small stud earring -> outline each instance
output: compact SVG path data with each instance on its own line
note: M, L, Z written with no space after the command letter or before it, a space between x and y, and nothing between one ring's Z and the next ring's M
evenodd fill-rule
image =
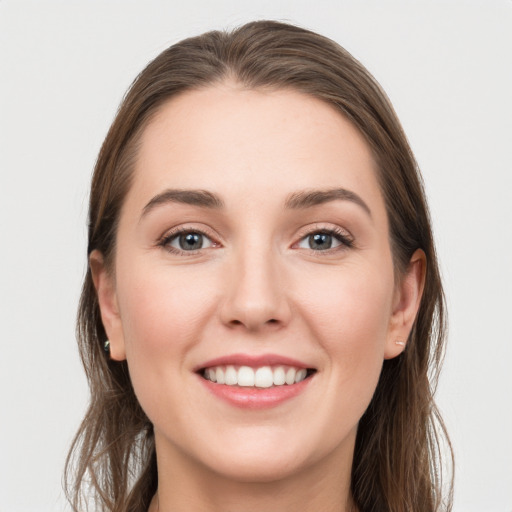
M405 347L406 343L404 341L400 341L398 340L394 342L396 343L395 344Z
M104 343L103 347L105 352L108 353L110 352L110 341L108 340L107 339Z

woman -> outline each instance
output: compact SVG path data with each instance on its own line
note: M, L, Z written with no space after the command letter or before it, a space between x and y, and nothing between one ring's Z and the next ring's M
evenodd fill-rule
M426 202L415 161L390 103L369 73L343 49L324 37L290 25L267 21L250 23L230 33L213 32L175 44L151 62L132 85L105 140L96 165L90 197L89 266L80 303L78 330L81 352L91 389L91 403L68 460L69 492L76 511L87 501L95 503L95 510L168 512L181 511L321 510L326 511L431 511L450 508L441 493L440 439L446 435L432 397L443 351L444 324L442 291Z

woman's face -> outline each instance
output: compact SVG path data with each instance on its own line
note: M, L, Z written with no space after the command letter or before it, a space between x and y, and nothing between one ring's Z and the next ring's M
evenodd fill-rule
M246 90L233 83L182 94L165 104L144 131L135 168L134 179L121 212L113 278L104 270L100 255L94 252L91 261L113 359L127 359L136 395L154 427L159 458L242 480L263 481L285 477L310 466L336 461L350 464L358 421L371 401L385 357L394 357L403 349L395 340L406 340L418 302L414 289L416 270L396 288L385 207L376 177L375 165L365 140L347 120L327 104L298 92Z

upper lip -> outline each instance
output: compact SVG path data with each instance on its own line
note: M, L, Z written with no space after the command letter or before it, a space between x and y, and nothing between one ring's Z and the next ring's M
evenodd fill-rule
M314 369L312 366L296 359L285 356L274 354L251 355L238 353L239 354L233 354L221 356L207 361L198 365L194 369L196 372L210 367L231 365L236 366L247 366L255 368L265 366L273 366L282 365L291 366L299 368Z

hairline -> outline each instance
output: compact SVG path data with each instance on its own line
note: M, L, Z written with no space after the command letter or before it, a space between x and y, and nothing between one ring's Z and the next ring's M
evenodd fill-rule
M138 159L143 137L148 127L161 113L165 106L184 95L226 85L232 86L236 89L243 91L256 91L272 93L283 91L295 92L320 101L334 110L348 122L363 138L369 149L380 191L383 198L386 212L388 229L388 239L392 256L395 287L400 284L405 274L405 267L398 259L399 252L396 247L392 234L389 209L382 178L382 164L380 154L373 142L350 115L337 103L328 99L320 94L316 94L296 84L286 83L251 84L238 77L234 69L228 68L219 77L214 77L208 82L186 86L176 92L163 97L152 105L144 114L135 130L126 141L125 146L121 153L121 160L118 170L124 165L126 170L127 184L125 193L122 198L117 217L112 227L114 232L109 254L105 259L107 268L114 277L115 273L115 257L117 246L117 233L119 223L127 197L133 184L133 178L137 167Z

